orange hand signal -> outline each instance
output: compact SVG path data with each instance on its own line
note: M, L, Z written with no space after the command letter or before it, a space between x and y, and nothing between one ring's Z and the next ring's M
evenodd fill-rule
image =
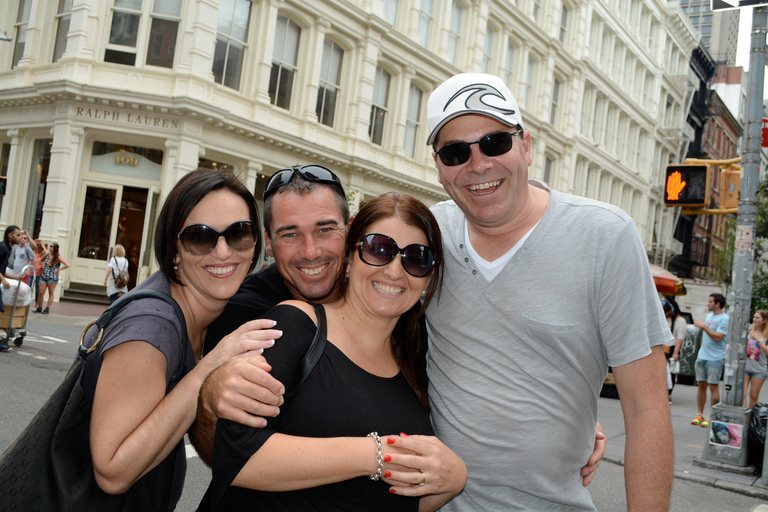
M670 174L667 180L666 190L667 194L667 200L678 200L680 192L683 190L687 183L681 179L681 174L678 170Z

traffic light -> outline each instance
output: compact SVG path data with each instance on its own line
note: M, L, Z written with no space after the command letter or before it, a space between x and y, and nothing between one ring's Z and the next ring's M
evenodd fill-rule
M706 164L672 164L667 166L666 171L664 201L667 206L709 206L710 198L711 168Z
M731 169L721 169L720 188L720 193L719 206L722 208L738 208L740 184L740 171Z

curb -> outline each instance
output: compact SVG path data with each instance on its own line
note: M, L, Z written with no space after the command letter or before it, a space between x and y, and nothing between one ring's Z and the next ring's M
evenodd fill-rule
M736 483L708 476L701 475L677 469L673 471L673 478L684 480L752 497L762 499L768 502L768 489L764 488ZM623 458L616 458L605 455L602 460L608 462L618 465L624 466L624 462ZM761 477L756 477L758 481ZM768 512L768 506L765 511Z

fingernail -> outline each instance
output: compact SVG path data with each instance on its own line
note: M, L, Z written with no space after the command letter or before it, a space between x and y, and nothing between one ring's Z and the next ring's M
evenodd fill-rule
M396 494L396 490L394 488L390 488L389 491L389 493L394 494Z
M263 352L263 348L260 348L255 351L258 354L262 354Z
M388 438L387 439L387 444L389 444L391 445L395 443L395 439L390 437Z
M270 327L274 327L277 323L276 321L272 321L270 320L271 325L270 326Z
M273 338L272 340L268 340L264 342L266 346L270 347L274 345L275 344L275 340Z
M384 455L382 460L385 462L390 462L391 460L391 456L387 454L388 455Z
M408 437L408 434L407 434L403 432L401 432L400 435L404 437Z
M282 337L283 333L283 331L279 330L274 331L276 332L276 337Z
M391 477L391 472L389 471L384 471L383 474L384 477L387 478Z

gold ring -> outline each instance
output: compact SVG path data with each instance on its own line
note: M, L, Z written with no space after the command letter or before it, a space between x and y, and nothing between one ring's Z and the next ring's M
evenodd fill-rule
M420 486L424 486L426 482L426 477L425 473L421 472L420 471L421 477L421 481L419 485Z

